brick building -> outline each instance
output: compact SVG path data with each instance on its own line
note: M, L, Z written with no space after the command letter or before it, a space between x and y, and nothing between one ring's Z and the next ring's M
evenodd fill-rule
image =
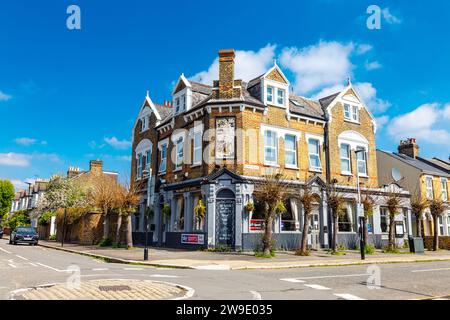
M356 205L358 175L361 187L368 190L376 200L378 205L370 222L370 238L379 248L387 237L381 230L387 218L381 216L380 208L388 192L394 188L403 195L405 207L396 219L406 230L402 238L410 231L409 194L394 185L379 187L378 180L375 139L376 123L350 82L344 90L318 100L297 96L290 92L290 82L276 63L265 73L247 83L234 77L234 50L220 50L219 55L219 79L208 85L190 81L182 74L175 85L172 94L172 101L161 105L154 103L147 93L133 129L132 181L140 186L143 196L141 208L134 218L134 232L137 236L144 231L144 209L148 202L153 205L154 213L150 222L151 240L161 245L195 249L199 244L211 247L227 246L235 249L252 250L260 241L262 229L262 217L257 207L251 213L243 208L253 197L254 186L263 176L277 172L283 173L294 187L309 184L321 199L316 205L311 224L309 242L312 248L329 247L331 236L331 220L326 199L326 184L334 183L346 198L345 213L339 221L339 241L348 247L355 247L357 240L358 223ZM276 220L274 228L277 247L291 249L298 247L303 220L301 205L294 199L286 199L287 212ZM195 217L194 210L201 199L206 205L206 218ZM163 206L170 207L170 214L163 214Z

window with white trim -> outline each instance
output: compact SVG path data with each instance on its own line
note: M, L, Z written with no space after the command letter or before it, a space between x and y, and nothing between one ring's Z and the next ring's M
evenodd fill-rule
M186 96L184 93L181 97L181 107L180 111L185 111L186 109Z
M148 150L146 153L146 157L145 170L149 171L150 170L151 160L152 154L151 150Z
M267 164L277 164L277 151L278 147L277 138L277 133L274 131L273 131L268 130L264 131L264 162Z
M267 86L267 102L273 102L273 87L269 86Z
M448 231L447 235L450 236L450 214L448 214L447 217L447 233Z
M359 110L358 106L345 103L344 106L344 119L347 120L354 122L359 122Z
M159 172L162 173L166 172L167 166L167 144L165 143L161 145L160 150L161 159L160 162Z
M426 177L426 195L428 199L432 199L434 198L433 187L433 178L431 177Z
M285 90L281 89L278 88L277 91L277 103L280 105L284 105L285 94Z
M286 134L285 137L285 163L287 166L296 167L297 165L297 144L296 135Z
M340 148L341 168L341 172L344 173L351 174L351 160L350 145L348 144L341 144Z
M183 162L183 138L181 137L177 140L176 144L175 148L176 148L175 170L178 170L182 168Z
M367 175L367 156L366 149L363 147L359 147L358 145L357 150L357 151L362 150L361 152L357 152L356 155L357 161L358 173L361 175Z
M383 233L387 233L388 231L388 210L386 207L382 207L381 209L380 207L380 224L381 232Z
M145 117L141 118L141 132L148 130L149 126L149 117L147 116L143 116Z
M309 166L311 170L313 170L318 171L322 169L321 165L320 154L320 142L318 139L310 138L308 140L309 164Z
M194 131L193 142L193 164L196 165L201 164L202 162L202 131Z
M137 178L141 178L142 176L142 166L143 156L142 154L138 154L137 157L137 171L136 169L137 175L136 173Z
M441 178L441 199L444 201L448 201L448 194L447 179L443 178Z
M180 112L180 99L179 97L175 99L175 112L178 113Z
M354 230L354 221L352 205L349 203L345 203L343 207L342 212L339 216L338 221L338 231L341 232L353 232Z

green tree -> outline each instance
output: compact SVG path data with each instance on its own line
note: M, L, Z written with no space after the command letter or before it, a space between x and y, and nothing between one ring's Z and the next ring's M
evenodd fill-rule
M14 187L10 180L1 180L0 178L0 221L3 220L4 216L10 211L12 203L12 201L14 198L15 192Z

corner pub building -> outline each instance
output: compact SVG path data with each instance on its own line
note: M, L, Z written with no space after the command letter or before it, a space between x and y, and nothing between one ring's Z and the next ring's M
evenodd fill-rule
M134 244L142 244L145 239L145 208L149 203L153 211L148 221L149 229L148 244L188 249L229 247L233 250L251 251L260 244L263 228L263 217L253 194L255 186L266 174L282 173L293 187L310 186L320 199L315 205L308 236L310 248L315 249L330 247L332 220L327 206L326 184L333 182L346 199L344 214L339 219L338 242L348 248L354 248L358 241L358 222L356 206L358 176L362 188L370 192L376 201L374 213L369 222L369 240L379 248L387 242L389 217L383 207L390 190L399 193L403 199L403 207L396 218L397 237L400 244L411 232L410 194L394 184L379 187L378 182L375 138L376 122L350 82L342 91L316 101L295 95L290 90L290 82L276 63L265 73L247 82L234 78L235 50L219 50L219 79L208 85L190 81L182 73L173 89L171 101L161 105L153 102L148 93L143 101L133 129L132 180L142 194L142 203L132 219ZM295 199L285 199L287 212L277 218L273 229L277 248L289 250L299 248L303 218L302 205ZM196 215L194 209L200 204L207 208L204 215ZM251 201L255 204L253 211L247 211L245 205Z

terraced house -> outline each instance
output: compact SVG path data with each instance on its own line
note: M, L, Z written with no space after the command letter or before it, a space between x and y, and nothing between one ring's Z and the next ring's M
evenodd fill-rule
M234 77L235 57L234 50L220 50L219 55L219 79L208 85L190 81L182 73L173 89L171 101L161 105L154 103L148 93L140 109L133 131L132 179L141 189L144 198L140 210L134 217L134 232L137 240L144 230L144 209L148 202L153 208L150 224L151 240L161 245L184 248L227 246L237 250L251 250L259 243L263 226L263 216L257 204L251 213L244 208L252 200L255 185L263 176L277 172L283 173L294 187L309 184L321 199L316 204L310 227L309 242L312 248L329 247L331 235L331 219L327 206L325 186L333 182L348 200L343 214L339 221L339 241L349 247L355 246L359 227L357 216L357 180L382 204L388 192L394 188L405 198L405 208L397 218L406 230L410 230L409 195L397 186L379 187L378 180L375 139L376 123L350 82L344 90L316 101L291 93L289 81L276 63L265 73L246 83ZM296 199L286 199L287 212L277 219L273 227L278 248L297 249L303 220L302 207ZM379 247L387 236L382 231L379 205L377 205L369 228L371 240ZM205 216L193 214L201 199L207 208ZM408 236L406 232L398 237Z

